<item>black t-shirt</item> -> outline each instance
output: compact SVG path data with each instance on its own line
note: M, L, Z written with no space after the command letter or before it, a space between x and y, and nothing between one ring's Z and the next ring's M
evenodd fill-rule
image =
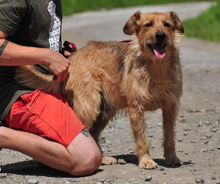
M23 46L31 46L45 48L49 48L57 52L61 51L61 29L62 13L61 0L0 0L0 30L8 35L7 40ZM20 95L30 92L32 90L18 84L15 78L15 73L16 67L6 66L0 66L0 120L3 120L9 111L12 105Z

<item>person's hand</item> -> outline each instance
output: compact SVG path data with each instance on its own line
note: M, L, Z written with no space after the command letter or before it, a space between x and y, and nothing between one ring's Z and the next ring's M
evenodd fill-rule
M47 59L45 60L45 64L54 74L54 81L59 82L64 80L67 79L68 75L68 70L70 63L68 59L67 59L61 54L48 49Z

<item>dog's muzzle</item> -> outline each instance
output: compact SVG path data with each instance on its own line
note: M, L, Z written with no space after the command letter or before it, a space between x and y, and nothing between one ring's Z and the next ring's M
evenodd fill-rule
M152 46L152 50L154 54L157 58L162 59L166 56L166 52L165 49L167 40L166 35L164 32L160 31L159 31L155 34L155 38Z

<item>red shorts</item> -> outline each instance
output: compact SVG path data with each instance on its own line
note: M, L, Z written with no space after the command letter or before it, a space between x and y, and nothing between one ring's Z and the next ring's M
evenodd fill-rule
M21 130L33 133L53 141L58 142L66 147L67 147L78 134L80 132L86 127L82 124L79 120L73 111L69 106L66 99L62 94L58 93L47 93L40 90L34 90L36 91L26 94L22 95L13 105L10 112L6 117L5 120L9 127L15 129Z

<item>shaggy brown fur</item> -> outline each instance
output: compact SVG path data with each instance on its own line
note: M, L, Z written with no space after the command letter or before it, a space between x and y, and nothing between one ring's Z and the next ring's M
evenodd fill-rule
M84 124L98 143L99 135L118 110L125 109L129 116L131 125L136 143L136 150L139 160L139 168L155 168L158 166L149 156L150 143L145 132L144 111L153 111L159 108L162 108L164 139L163 143L164 151L164 156L168 165L180 165L181 162L176 155L175 150L175 143L174 139L175 135L175 122L179 101L182 91L182 79L181 68L179 60L179 53L175 43L180 42L183 32L183 28L178 16L173 12L165 13L155 13L143 14L137 11L128 21L124 27L124 32L129 35L134 35L134 39L130 42L91 42L85 47L79 50L70 57L71 65L69 69L69 76L68 80L60 83L52 82L52 76L45 75L37 71L31 66L18 67L17 76L20 82L32 88L37 88L49 91L60 91L66 95L70 106L72 107L79 118ZM105 162L109 162L108 158Z

